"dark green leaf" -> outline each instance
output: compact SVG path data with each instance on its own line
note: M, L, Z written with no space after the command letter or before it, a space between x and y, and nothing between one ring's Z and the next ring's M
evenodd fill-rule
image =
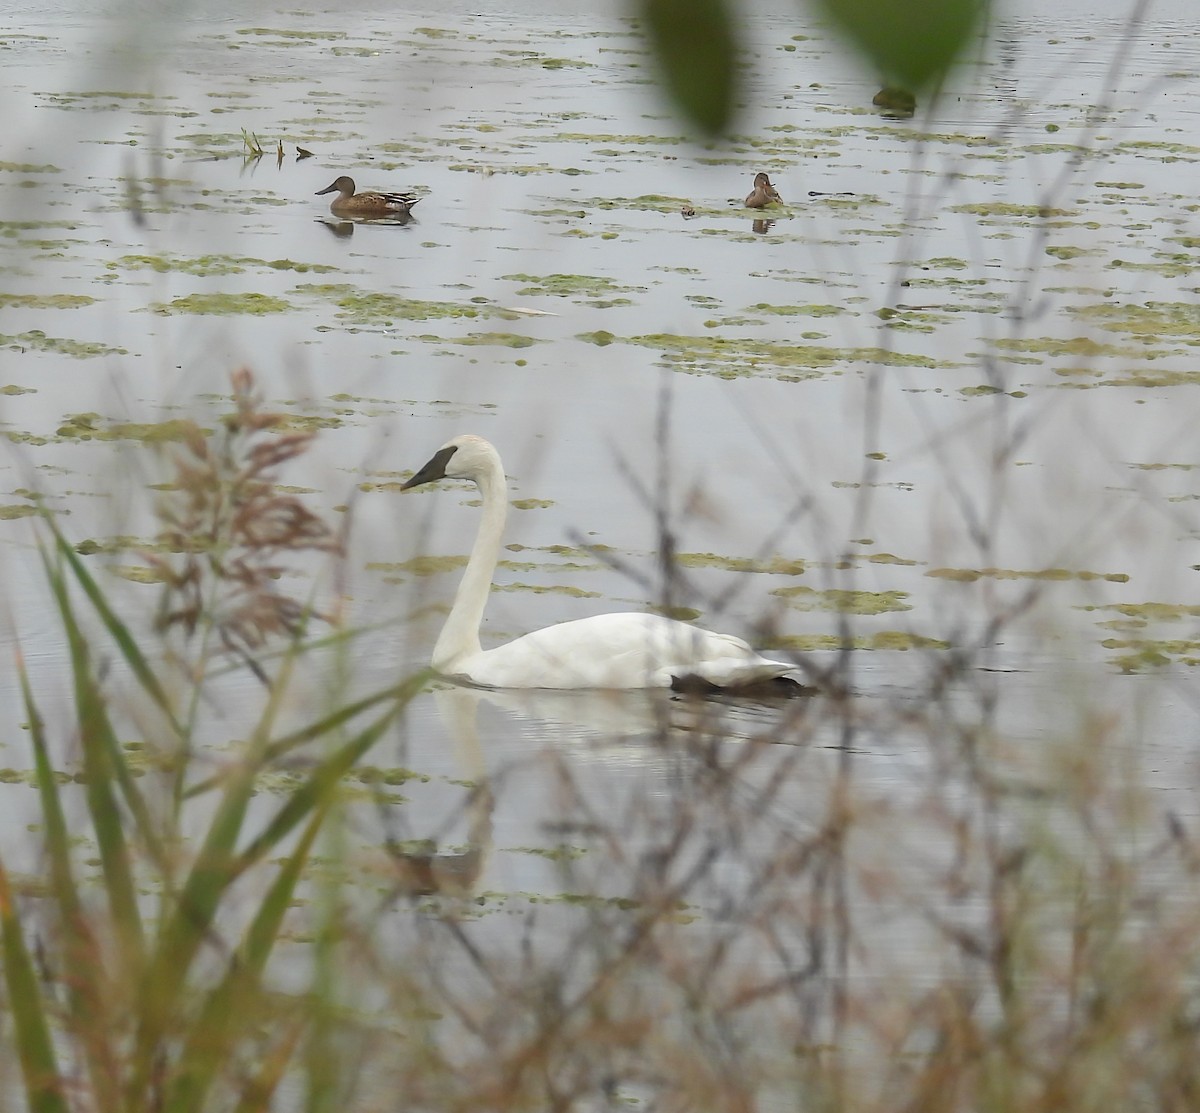
M31 1113L69 1113L50 1035L49 1024L32 959L24 940L5 869L0 863L0 933L5 973L16 1046L22 1066L28 1107Z
M18 671L34 754L37 783L43 818L45 847L49 862L50 893L62 928L62 964L71 973L66 982L69 1004L65 1020L86 1052L91 1078L102 1108L116 1108L118 1091L111 1066L114 1058L109 1040L110 1026L104 1021L104 981L97 943L74 876L70 856L71 834L62 805L41 717L30 686L23 659L18 658Z
M816 6L829 16L855 47L867 56L878 70L881 81L901 83L914 91L937 86L984 20L990 0L820 0L816 0Z
M74 681L75 710L80 730L88 808L95 831L110 905L130 969L139 966L144 939L132 867L132 858L115 789L116 785L127 786L131 803L136 802L147 832L153 838L146 810L134 785L109 719L106 701L92 672L88 643L77 621L65 579L44 553L47 577L55 597L67 639Z
M677 106L691 122L708 134L718 134L727 130L733 117L737 90L737 41L733 22L723 0L642 0L642 11L652 47L661 70L663 85Z

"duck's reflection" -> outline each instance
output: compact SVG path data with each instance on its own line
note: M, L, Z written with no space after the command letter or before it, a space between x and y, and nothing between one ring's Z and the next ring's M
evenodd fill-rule
M772 220L758 218L752 221L752 231L757 234L766 234L771 228L776 221Z
M348 238L354 235L356 225L387 226L403 227L415 222L411 214L399 212L385 216L372 218L368 217L316 217L315 222L324 226L337 238Z
M315 222L324 226L337 238L348 238L354 235L354 222L349 220L335 219L323 217L315 219Z

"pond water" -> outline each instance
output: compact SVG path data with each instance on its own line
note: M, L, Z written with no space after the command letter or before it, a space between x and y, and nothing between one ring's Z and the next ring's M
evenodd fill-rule
M1197 455L1200 55L1190 4L1160 4L1133 27L1125 11L1019 2L998 12L988 46L910 119L888 118L870 103L880 83L820 25L789 5L745 9L746 99L732 138L697 143L658 92L646 43L621 9L563 15L558 5L314 8L75 9L6 7L0 46L8 86L0 257L5 506L0 507L8 628L45 691L67 686L64 643L41 580L28 509L42 499L74 542L96 542L88 566L134 615L153 615L157 587L121 578L135 558L114 539L153 540L155 492L169 465L154 447L184 415L214 426L236 366L252 367L269 405L320 436L285 481L331 521L351 517L348 556L336 581L300 561L295 590L312 584L364 633L353 648L354 683L374 689L424 663L461 566L422 567L414 558L465 554L477 522L472 492L399 492L397 483L454 433L480 432L502 449L515 500L484 644L559 620L665 601L837 678L848 692L767 708L624 696L551 696L429 691L370 761L425 777L390 818L367 807L354 833L366 856L381 830L458 847L472 892L493 894L478 930L517 949L517 925L565 951L575 909L522 918L540 899L630 897L663 830L690 808L718 807L707 775L729 763L728 826L699 835L673 867L720 859L685 898L717 920L791 843L819 829L852 752L854 805L898 821L866 825L859 849L897 880L949 869L948 814L980 805L944 747L983 728L1004 762L1041 784L1087 739L1110 739L1166 811L1196 819L1195 686L1200 459ZM343 223L315 193L346 173L364 189L415 190L422 196L409 222ZM863 916L858 962L880 941L916 951L920 910L866 884L850 886ZM5 677L10 716L0 762L18 772L8 816L23 822L31 805L14 677ZM230 680L214 742L261 698L250 677ZM786 203L762 215L740 206L756 171L768 170ZM669 533L681 574L668 582L659 555ZM784 969L803 932L770 957ZM751 823L740 802L768 801Z

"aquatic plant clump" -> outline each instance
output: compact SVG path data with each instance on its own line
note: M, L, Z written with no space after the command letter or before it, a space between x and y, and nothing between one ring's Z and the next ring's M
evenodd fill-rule
M245 655L261 647L271 635L298 635L311 607L281 592L278 585L285 570L280 563L282 553L306 550L331 553L339 550L339 542L327 524L295 497L277 490L277 471L307 451L315 434L311 431L279 431L286 418L264 411L250 371L241 370L232 377L234 411L223 419L220 438L215 444L193 424L188 424L184 450L175 454L175 479L168 494L161 498L159 548L171 555L145 554L164 587L156 625L162 633L177 627L190 637L206 622L227 650Z

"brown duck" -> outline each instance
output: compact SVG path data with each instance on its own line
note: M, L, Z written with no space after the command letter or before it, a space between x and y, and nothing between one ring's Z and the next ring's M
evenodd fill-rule
M769 176L763 172L759 172L754 179L754 187L752 191L746 198L744 203L745 207L760 209L772 204L782 204L782 198L770 181Z
M335 215L364 216L407 215L419 200L415 195L408 193L357 192L354 180L348 176L339 176L331 185L315 194L321 196L337 190L338 196L331 201L330 209Z

